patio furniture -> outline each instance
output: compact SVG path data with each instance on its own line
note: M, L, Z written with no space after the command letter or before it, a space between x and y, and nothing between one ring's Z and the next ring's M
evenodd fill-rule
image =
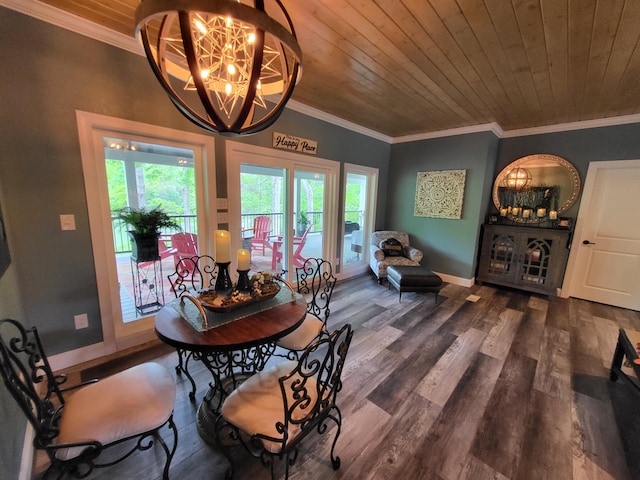
M307 258L302 256L302 251L306 245L307 237L312 227L310 224L305 230L302 236L293 238L294 253L293 254L293 263L295 267L302 267ZM278 239L273 242L272 251L272 270L275 271L282 262L282 252L281 250L283 241L283 237L279 235Z
M84 479L95 468L108 467L128 457L136 450L146 451L157 441L166 454L163 472L163 479L169 479L169 467L177 446L177 430L173 420L173 411L176 394L176 384L167 369L157 363L146 363L135 366L100 381L94 380L66 389L60 387L67 380L64 375L54 374L44 351L36 327L26 329L19 321L5 319L0 321L0 371L4 385L27 418L34 430L34 446L46 452L51 464L43 476L55 475L59 479L67 475ZM159 431L166 426L173 433L172 449L166 444ZM65 395L68 391L78 388L71 394ZM149 453L158 453L154 448Z
M269 240L271 233L271 218L268 216L259 216L254 219L253 228L242 229L242 234L244 238L246 232L253 232L253 237L251 240L251 248L256 249L261 248L263 257L265 254L265 248L267 247L271 249L272 246Z
M337 395L342 388L341 375L353 333L351 325L347 324L340 329L310 345L304 352L299 361L286 361L259 372L237 387L224 401L215 428L216 443L228 459L231 466L225 478L233 478L233 465L230 450L233 446L239 444L271 470L271 478L275 478L274 466L276 458L283 460L285 480L289 478L289 469L298 456L298 445L314 432L321 434L331 430L327 424L330 419L336 424L335 435L330 451L330 458L334 471L340 467L340 458L333 453L341 430L342 416L336 403Z
M436 274L420 266L408 266L390 265L387 269L387 275L389 286L389 290L392 284L399 292L399 303L401 299L402 292L435 292L435 300L437 303L438 294L442 286L442 279Z
M423 257L423 253L419 250L410 246L408 233L396 231L376 231L371 234L370 239L370 268L377 277L380 284L387 276L387 267L391 265L420 266L420 262ZM382 242L387 242L391 239L396 239L400 244L400 250L390 250L386 251Z
M171 240L175 266L177 267L182 258L189 258L198 254L198 238L196 234L190 233L177 233L171 235Z

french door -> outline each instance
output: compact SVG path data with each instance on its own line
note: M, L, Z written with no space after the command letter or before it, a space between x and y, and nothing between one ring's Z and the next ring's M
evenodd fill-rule
M378 169L345 163L344 168L343 204L342 247L342 261L341 274L348 277L367 271L369 260L369 239L374 227L375 218L378 178Z
M336 264L337 187L339 170L339 164L333 161L227 141L227 161L230 225L232 244L236 248L246 247L251 250L251 267L253 271L272 271L278 273L285 271L285 277L295 279L295 268L301 266L304 259L311 257L321 257ZM269 231L266 245L255 241L256 233L253 228L258 217L268 217Z
M174 297L167 278L174 266L171 232L161 232L159 244L160 261L136 262L131 254L131 244L126 227L114 220L114 211L123 206L152 209L159 206L170 214L182 227L182 231L197 236L199 249L210 252L209 226L216 222L209 212L214 211L205 202L205 198L215 198L215 179L212 167L207 175L206 158L213 164L214 141L208 137L78 111L78 125L100 306L104 345L106 352L120 350L154 338L153 323L155 312Z

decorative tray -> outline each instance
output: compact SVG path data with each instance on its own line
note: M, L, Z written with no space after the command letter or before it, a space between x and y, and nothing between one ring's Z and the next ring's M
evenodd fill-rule
M227 295L217 295L213 289L206 289L199 291L196 297L203 307L210 311L218 313L224 313L232 311L236 309L253 303L263 301L274 297L280 292L280 286L276 283L269 285L269 289L264 291L260 295L255 292L247 293L241 293L236 290Z

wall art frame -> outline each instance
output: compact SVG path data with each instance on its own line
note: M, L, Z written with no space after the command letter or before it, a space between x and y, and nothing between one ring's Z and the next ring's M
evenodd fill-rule
M417 173L416 190L414 210L414 216L451 219L461 219L466 175L466 170L448 170L444 171L429 171Z

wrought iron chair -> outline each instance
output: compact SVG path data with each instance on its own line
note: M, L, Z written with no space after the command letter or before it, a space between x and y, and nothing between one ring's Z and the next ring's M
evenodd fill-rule
M251 241L251 248L254 249L261 247L263 257L265 254L265 248L267 247L271 249L272 246L269 240L271 233L271 217L267 216L259 216L254 219L254 224L253 228L243 229L242 232L243 234L248 231L252 231L254 236Z
M334 451L341 429L342 415L336 403L336 397L342 386L341 375L353 333L351 325L347 324L340 329L320 339L307 347L298 361L285 361L252 376L231 393L224 401L215 428L216 443L230 462L227 478L233 478L233 465L230 454L231 447L240 443L252 456L261 459L263 465L270 469L273 480L275 458L284 459L285 480L289 477L289 466L293 465L298 455L298 447L301 441L315 430L321 434L327 431L329 419L336 423L337 429L330 451L331 466L336 470L340 467L340 458L334 455Z
M215 285L216 273L216 266L215 261L210 255L193 255L193 256L181 258L176 265L176 270L167 277L171 285L171 288L177 299L186 293L201 289L212 287ZM188 362L193 356L193 352L188 352L182 349L177 348L178 360L178 364L175 368L177 374L185 374L191 385L190 400L195 401L196 386L195 382L188 370Z
M138 365L97 382L93 381L74 387L64 389L60 387L66 380L66 376L53 374L36 328L27 329L14 319L0 320L0 371L6 387L18 404L35 430L34 446L47 452L50 464L43 478L53 475L59 480L68 474L83 479L95 468L108 467L130 456L135 450L150 450L155 440L160 444L166 456L162 478L169 479L169 467L177 446L178 437L173 415L176 392L175 382L168 370L155 362ZM159 431L165 426L173 432L172 449L163 439ZM67 397L62 393L79 388ZM111 448L125 444L124 448ZM113 453L101 456L108 451Z
M301 267L296 267L297 288L298 292L307 298L307 314L301 325L292 332L277 341L277 346L288 350L287 358L292 359L297 358L298 354L323 333L327 333L326 325L330 314L330 301L337 279L333 274L333 269L330 262L321 258L307 258Z

